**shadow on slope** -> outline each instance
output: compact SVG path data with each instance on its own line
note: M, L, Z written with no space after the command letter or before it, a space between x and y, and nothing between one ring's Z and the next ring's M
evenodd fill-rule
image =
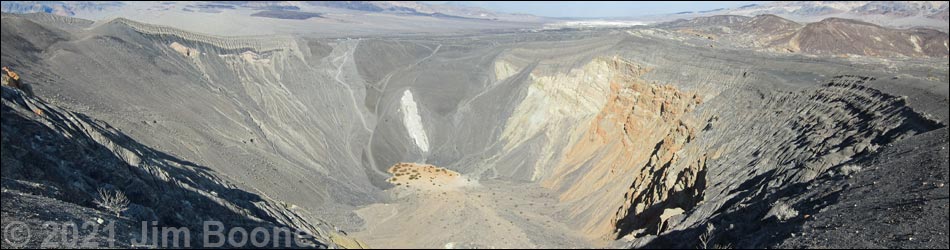
M882 145L881 149L862 151L821 173L815 179L779 186L773 182L787 179L809 166L806 162L793 162L796 167L787 169L776 169L753 175L729 192L728 199L706 218L703 226L665 232L641 247L646 248L806 248L849 247L867 248L905 247L907 239L897 240L899 231L910 232L915 238L932 240L917 247L928 248L945 245L946 237L920 229L946 228L946 203L946 171L947 126L907 107L904 99L863 87L863 83L846 85L843 81L854 76L842 76L823 86L824 92L831 87L863 90L896 101L882 109L901 119L892 129L875 132L869 140L875 145ZM875 128L871 122L881 117L881 113L869 112L858 103L837 97L831 102L842 104L861 122L850 124L837 124L832 127L865 130ZM812 147L799 136L785 144L791 145L787 151L802 152ZM755 158L742 168L755 169L767 157L755 151ZM917 212L910 212L901 207L914 206ZM865 102L877 105L885 102L871 100ZM927 214L925 222L919 222L922 214ZM830 137L817 137L828 142ZM885 219L897 216L904 219ZM701 211L687 211L691 215ZM843 145L853 142L847 139Z
M93 208L98 189L117 190L127 194L132 205L122 215L134 221L157 221L159 227L188 227L192 233L190 246L201 246L202 221L221 221L227 232L236 226L250 230L262 226L272 233L274 228L285 227L291 230L301 230L319 238L306 241L294 242L293 247L326 247L326 240L321 231L294 214L257 195L235 188L216 176L207 168L172 156L136 142L117 130L83 115L62 110L35 99L25 96L19 91L3 87L2 127L3 187ZM29 190L18 183L38 183L40 188Z

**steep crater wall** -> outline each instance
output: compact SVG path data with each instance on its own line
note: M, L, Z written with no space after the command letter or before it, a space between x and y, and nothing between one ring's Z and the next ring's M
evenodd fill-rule
M509 176L523 176L559 192L561 202L569 205L560 213L568 223L591 238L614 239L628 236L632 239L646 239L672 231L704 226L709 217L755 204L766 210L741 219L751 222L763 219L770 205L756 204L752 198L773 193L767 187L784 187L807 183L834 168L838 168L858 157L874 154L878 149L895 141L944 127L942 123L916 112L908 106L906 98L885 93L868 86L877 79L867 76L841 75L828 78L825 83L792 91L764 91L741 84L720 86L725 89L717 94L683 90L675 86L695 86L693 90L708 90L708 85L697 83L663 85L644 79L653 69L622 59L601 57L571 73L550 78L535 76L531 79L528 94L510 118L502 138L508 144L500 155L522 155L524 146L540 152L529 170L508 172ZM507 71L512 67L506 63L495 70ZM702 99L708 96L716 97L706 102Z

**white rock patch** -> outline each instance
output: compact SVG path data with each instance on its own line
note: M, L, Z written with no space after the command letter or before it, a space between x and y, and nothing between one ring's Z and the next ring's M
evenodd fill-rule
M263 58L258 54L254 52L250 51L246 51L242 53L241 52L240 56L245 62L252 63L252 64L257 63L267 64L270 63L270 59Z
M401 108L403 115L403 120L410 136L415 142L422 152L427 153L429 149L429 145L426 133L422 124L422 120L419 114L417 105L410 90L405 90L401 98Z
M915 52L919 53L923 53L923 50L920 43L920 39L916 36L911 36L910 38L910 42L913 44Z
M177 52L184 56L189 57L197 57L199 52L196 49L187 47L179 43L175 42L169 44L169 48L170 47Z

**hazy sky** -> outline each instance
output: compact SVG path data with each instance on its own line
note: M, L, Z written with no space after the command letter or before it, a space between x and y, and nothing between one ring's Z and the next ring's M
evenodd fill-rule
M655 1L633 2L594 1L582 2L535 2L513 1L489 1L485 2L467 1L456 4L480 7L495 11L511 13L520 13L551 17L628 17L658 14L667 14L688 11L700 11L721 8L737 7L749 4L756 3L756 1L733 1L711 2L675 2Z

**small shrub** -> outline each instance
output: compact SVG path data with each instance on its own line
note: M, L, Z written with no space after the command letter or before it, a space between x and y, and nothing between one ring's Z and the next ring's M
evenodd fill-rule
M845 165L840 168L840 174L846 176L851 176L856 173L860 172L863 168L861 166L853 165Z
M700 249L708 249L708 245L712 240L712 236L714 229L713 227L707 225L706 230L705 232L698 237L697 248Z
M710 244L718 240L714 234L715 227L710 224L707 224L705 232L701 234L698 238L697 247L699 249L733 249L732 244L727 244L723 245L721 244L717 244L710 246L713 248L709 248Z
M792 208L784 203L780 203L772 207L766 218L774 217L780 221L786 221L796 217L799 215L798 211Z
M98 191L98 198L93 202L97 205L108 211L114 213L116 216L120 216L120 214L128 209L130 203L128 199L125 194L120 191L109 191L105 189L101 188Z

